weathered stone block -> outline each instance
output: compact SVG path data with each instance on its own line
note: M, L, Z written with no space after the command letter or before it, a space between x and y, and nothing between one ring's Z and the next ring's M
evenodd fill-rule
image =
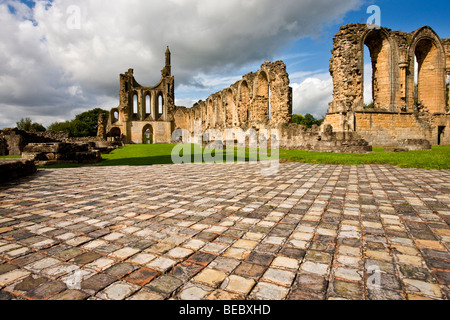
M4 182L23 177L36 173L37 171L35 164L31 161L16 159L4 159L0 161L0 182Z

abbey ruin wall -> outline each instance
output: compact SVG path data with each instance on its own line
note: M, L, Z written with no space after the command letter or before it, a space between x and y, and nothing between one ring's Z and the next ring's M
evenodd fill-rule
M425 26L411 33L390 30L386 28L370 29L364 24L354 24L341 27L334 39L330 69L334 84L333 101L330 105L324 125L331 125L335 131L355 131L375 146L383 146L396 145L400 139L424 139L435 145L442 144L450 144L450 120L447 85L450 74L450 39L442 39L429 27ZM365 75L364 60L364 50L365 46L369 49L372 66L372 75ZM364 101L370 100L364 96L365 78L371 78L372 84L371 106L365 105Z

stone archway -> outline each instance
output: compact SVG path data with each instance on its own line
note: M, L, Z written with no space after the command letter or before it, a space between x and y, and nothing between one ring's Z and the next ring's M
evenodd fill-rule
M122 137L121 129L117 127L113 127L108 135L111 140L112 141L114 142L121 141Z
M154 143L153 138L154 133L153 132L153 127L149 124L147 124L143 129L142 139L142 143L145 144L152 144Z

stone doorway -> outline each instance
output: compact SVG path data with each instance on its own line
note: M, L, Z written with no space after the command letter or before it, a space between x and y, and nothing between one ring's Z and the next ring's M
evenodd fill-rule
M109 137L111 142L117 142L122 140L122 134L120 128L115 127L111 129Z
M148 125L144 127L143 132L143 144L153 144L153 129L151 125Z
M439 126L438 129L438 145L441 145L443 141L445 130L446 127L444 126Z

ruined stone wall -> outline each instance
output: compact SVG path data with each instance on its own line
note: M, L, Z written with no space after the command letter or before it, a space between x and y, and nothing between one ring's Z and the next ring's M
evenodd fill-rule
M6 140L0 135L0 156L3 156L8 155L8 151L7 144Z
M119 107L112 109L105 129L100 125L98 136L105 137L110 140L122 140L126 143L143 143L145 131L150 130L155 139L159 143L170 143L170 130L173 119L175 108L174 78L171 74L171 54L168 48L165 54L166 60L165 66L161 72L161 79L158 84L152 87L143 86L138 83L134 77L134 70L130 69L125 73L120 75Z
M281 127L280 147L283 149L297 149L314 151L319 152L344 153L364 153L372 151L372 147L367 141L363 139L357 134L350 132L346 133L342 132L335 133L329 125L322 131L316 126L309 128L296 124L289 124L289 125Z
M369 29L366 24L352 24L341 27L334 39L330 70L334 83L333 99L322 129L329 125L336 131L351 131L359 133L371 143L375 145L393 145L401 139L426 139L435 144L447 143L450 138L448 116L449 110L447 104L446 79L450 74L449 39L441 40L430 27L423 27L411 33L393 31L387 28ZM372 92L373 108L367 109L364 104L364 49L365 45L369 49L372 65ZM415 74L417 62L418 75Z
M244 75L242 79L229 87L211 95L206 101L200 101L190 109L186 109L182 112L175 111L175 127L185 129L190 132L194 132L195 121L202 123L202 132L211 129L241 128L245 130L249 128L275 128L282 124L290 123L292 115L292 90L289 86L289 76L286 70L286 66L281 60L273 63L265 62L258 72Z
M17 129L5 129L0 131L0 135L5 142L7 151L5 155L21 155L24 149L28 144L33 143L37 143L56 142L68 138L68 134L63 132L55 132L51 131L41 132L28 132Z
M409 139L423 139L432 140L432 127L419 122L414 113L394 114L396 113L364 112L355 113L357 127L356 130L364 139L371 142L374 147L381 146L396 146L400 140ZM386 130L386 128L393 128L390 130Z

